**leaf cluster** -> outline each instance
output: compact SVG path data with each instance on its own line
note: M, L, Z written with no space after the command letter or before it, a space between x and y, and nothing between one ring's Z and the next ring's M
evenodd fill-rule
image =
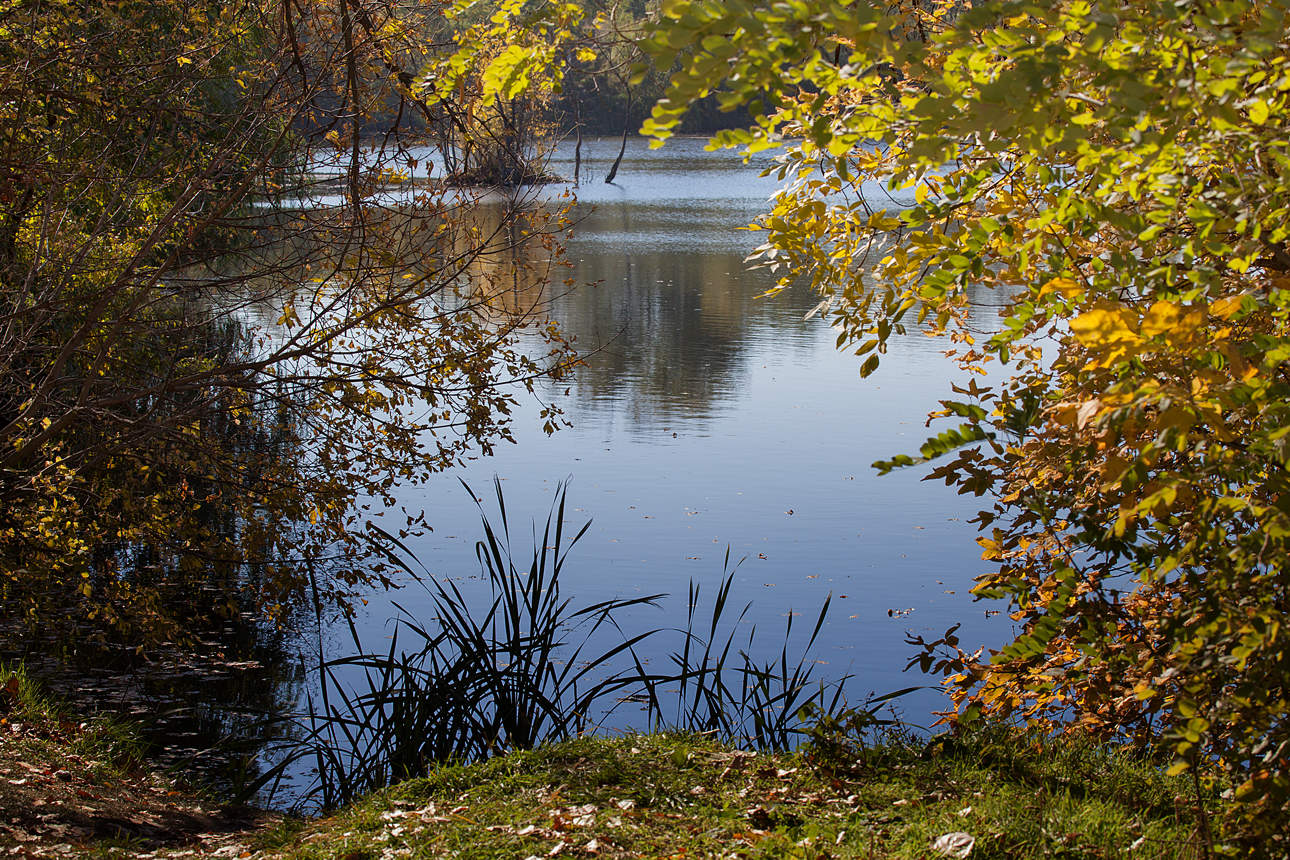
M993 567L976 585L979 597L1010 600L1019 634L999 652L970 654L941 641L959 722L983 714L1023 719L1030 724L1168 746L1177 770L1227 770L1246 809L1250 846L1281 839L1290 803L1288 585L1286 477L1290 166L1285 119L1290 98L1290 7L1276 0L1146 3L1088 0L1052 3L679 2L648 46L665 63L687 43L700 45L644 128L662 139L691 101L719 88L727 104L752 104L757 125L715 138L716 145L785 149L775 170L783 186L760 225L767 238L755 258L781 275L781 286L805 280L821 293L821 310L838 331L838 344L864 357L861 375L875 371L891 337L917 329L949 339L952 353L970 374L1001 365L1005 381L989 388L972 381L930 418L967 419L963 427L933 437L920 453L876 465L882 470L939 458L930 476L992 503L981 515L983 557Z

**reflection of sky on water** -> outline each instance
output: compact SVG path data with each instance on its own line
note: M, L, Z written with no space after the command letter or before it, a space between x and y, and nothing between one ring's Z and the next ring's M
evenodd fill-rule
M553 315L591 357L570 383L541 387L541 396L562 406L573 427L546 438L537 428L533 404L516 420L517 444L500 446L496 455L402 492L402 504L424 510L435 531L409 545L432 574L466 578L477 576L478 512L454 479L460 475L486 500L492 475L501 476L517 545L527 545L530 518L544 518L558 480L571 477L571 522L595 521L566 568L565 592L577 604L666 590L674 596L664 611L639 610L628 623L663 627L683 620L686 584L692 577L715 589L728 545L733 559L745 558L738 575L738 601L754 600L748 623L757 625L756 647L777 655L786 614L800 611L804 628L829 592L834 604L817 649L822 677L856 674L855 693L883 692L923 681L900 672L911 653L903 641L906 630L935 634L962 620L964 643L1000 639L1003 632L966 593L981 565L969 519L979 506L911 471L878 478L869 463L899 453L914 452L927 434L923 417L961 376L939 352L944 347L915 332L895 341L876 376L860 381L857 359L834 350L834 333L819 319L802 319L817 299L801 290L758 299L772 278L742 264L758 235L737 231L762 209L774 185L727 154L704 153L701 141L681 140L655 151L633 140L614 187L602 182L618 143L602 140L585 147L579 224L568 254L578 288L556 301ZM387 598L368 605L364 625L373 641L391 613ZM927 695L905 700L907 715L921 723L937 700ZM552 163L556 173L572 175L571 146ZM418 595L410 590L394 598L415 607Z

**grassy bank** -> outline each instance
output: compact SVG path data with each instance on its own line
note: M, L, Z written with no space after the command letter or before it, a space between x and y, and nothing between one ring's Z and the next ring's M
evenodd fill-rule
M825 761L807 754L764 756L733 750L697 736L650 735L573 741L472 766L448 768L378 794L334 816L305 826L267 853L288 859L428 857L515 858L551 856L648 857L935 857L938 839L957 832L973 838L972 857L1199 857L1193 834L1193 803L1182 782L1164 778L1157 769L1090 748L1041 747L997 737L932 743L892 740L849 761Z
M1166 778L1158 767L1098 748L1065 742L1043 744L1001 731L931 741L895 736L868 747L841 736L794 754L761 755L735 750L702 736L661 734L574 740L473 765L438 768L427 778L406 781L320 820L290 819L227 807L147 768L127 730L109 721L76 722L37 694L21 674L0 676L0 857L53 855L320 858L390 860L400 857L819 857L914 858L968 855L938 854L938 840L949 849L972 839L971 857L1163 858L1202 856L1196 832L1196 800L1187 780Z

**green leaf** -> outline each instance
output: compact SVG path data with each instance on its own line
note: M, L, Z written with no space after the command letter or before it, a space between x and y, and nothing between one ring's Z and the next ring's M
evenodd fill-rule
M489 63L482 77L484 100L489 103L496 98L511 100L517 97L528 88L530 80L530 73L538 57L536 50L516 45L510 45Z

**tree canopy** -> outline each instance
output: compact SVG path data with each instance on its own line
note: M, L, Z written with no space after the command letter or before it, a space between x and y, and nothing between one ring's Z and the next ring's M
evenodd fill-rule
M714 91L725 106L750 106L755 125L716 136L717 145L784 149L777 167L783 186L760 225L766 235L756 259L781 274L781 286L807 280L819 293L840 345L862 357L861 375L875 371L891 336L918 328L942 337L970 376L929 417L956 421L920 448L875 465L882 470L933 461L929 476L986 500L980 542L991 568L975 585L977 596L1010 600L1018 635L1001 651L965 653L952 630L916 662L947 674L960 721L986 715L1143 742L1165 738L1177 770L1223 767L1246 808L1252 846L1284 838L1290 787L1290 496L1286 470L1290 449L1290 133L1290 6L1277 0L1130 2L1111 0L873 3L866 0L670 0L649 48L661 65L683 62L644 130L664 139L694 100ZM998 384L986 385L971 374L994 366Z
M489 214L473 206L472 194L426 183L425 153L414 148L438 128L463 124L460 100L424 84L424 70L460 53L451 5L370 0L31 2L0 3L0 112L0 521L0 599L6 622L23 615L39 627L85 623L134 643L183 637L194 618L279 618L304 587L326 602L384 574L365 560L367 508L387 505L395 481L414 481L505 438L516 390L568 366L568 347L543 317L540 291L516 297L516 272L558 258L559 225L515 199ZM417 511L389 529L418 527ZM535 340L520 348L520 331L532 326Z

